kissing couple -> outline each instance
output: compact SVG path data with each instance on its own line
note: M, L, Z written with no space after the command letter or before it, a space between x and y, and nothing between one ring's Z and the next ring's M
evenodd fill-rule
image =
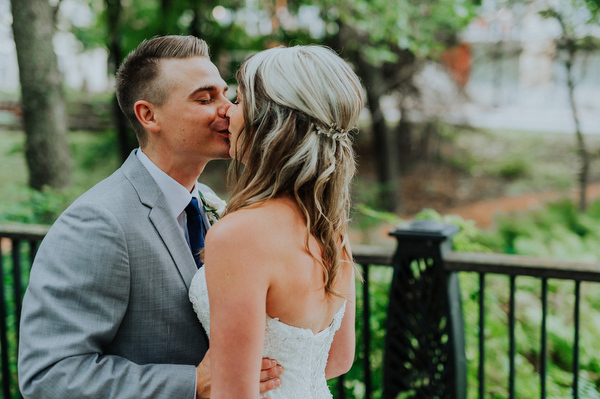
M233 103L227 98L228 86L210 60L207 43L192 36L162 36L144 42L126 58L117 73L116 91L120 106L135 130L139 145L118 170L77 199L54 223L37 252L23 304L18 365L20 391L25 398L255 398L259 395L271 398L331 398L326 381L348 371L354 360L355 272L348 237L351 181L356 170L352 139L364 101L360 81L349 65L330 49L316 45L272 48L247 57L237 73L237 97ZM226 206L199 178L209 160L231 158L233 190Z

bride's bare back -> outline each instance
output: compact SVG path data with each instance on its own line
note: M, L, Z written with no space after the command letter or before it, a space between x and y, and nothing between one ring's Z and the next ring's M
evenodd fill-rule
M206 238L205 268L210 301L211 317L210 331L211 347L227 343L229 349L236 356L212 358L213 367L222 367L228 370L229 376L235 368L247 383L238 385L249 389L248 396L256 393L258 379L244 371L254 368L247 365L257 363L262 356L266 315L292 326L311 330L315 334L328 327L346 300L353 305L348 306L340 328L335 335L330 351L325 375L330 378L345 372L352 363L354 352L354 269L351 262L342 262L333 287L342 296L326 295L324 288L323 270L320 262L320 250L315 238L309 238L309 247L314 257L306 250L305 243L306 224L298 207L290 198L278 198L229 214L210 229ZM236 397L244 397L244 392L235 391Z
M310 254L306 249L305 243L306 231L306 223L297 205L288 198L272 200L257 208L247 210L263 222L256 233L265 238L263 250L270 251L270 257L264 267L268 267L271 277L271 281L266 300L266 308L267 314L287 324L311 330L316 334L329 325L334 315L341 307L346 297L353 292L353 268L350 262L342 264L334 284L335 291L344 297L333 296L325 294L323 270L321 263L321 251L314 237L309 238Z

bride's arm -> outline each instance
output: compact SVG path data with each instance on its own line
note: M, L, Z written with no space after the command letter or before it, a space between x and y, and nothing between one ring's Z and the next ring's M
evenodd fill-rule
M261 243L254 233L253 225L248 223L248 218L239 218L235 213L223 219L209 230L206 239L205 264L210 306L210 338L212 388L211 399L249 398L254 399L258 396L266 314L266 296L269 285L269 276L265 269L257 260L264 256L259 249Z
M325 370L327 379L334 378L349 371L353 364L355 351L355 315L356 309L355 286L355 280L354 275L352 272L350 293L342 293L347 300L345 313L339 330L335 333L333 341L329 352L329 356Z

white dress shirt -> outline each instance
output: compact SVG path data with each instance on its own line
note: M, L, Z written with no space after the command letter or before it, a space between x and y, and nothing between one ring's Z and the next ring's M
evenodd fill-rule
M191 193L183 186L170 176L159 168L142 152L141 147L136 150L136 156L149 172L163 193L173 215L176 219L189 245L189 235L187 229L187 216L185 209L193 197L197 198L198 204L202 204L198 193L197 184L194 185ZM200 206L201 217L204 215L203 207Z

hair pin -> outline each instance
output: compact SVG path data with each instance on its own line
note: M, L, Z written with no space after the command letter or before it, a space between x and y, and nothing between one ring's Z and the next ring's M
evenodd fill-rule
M317 133L324 135L334 140L339 141L346 137L348 133L348 130L343 129L339 128L337 124L333 123L329 125L329 129L324 129L316 125L316 129Z

